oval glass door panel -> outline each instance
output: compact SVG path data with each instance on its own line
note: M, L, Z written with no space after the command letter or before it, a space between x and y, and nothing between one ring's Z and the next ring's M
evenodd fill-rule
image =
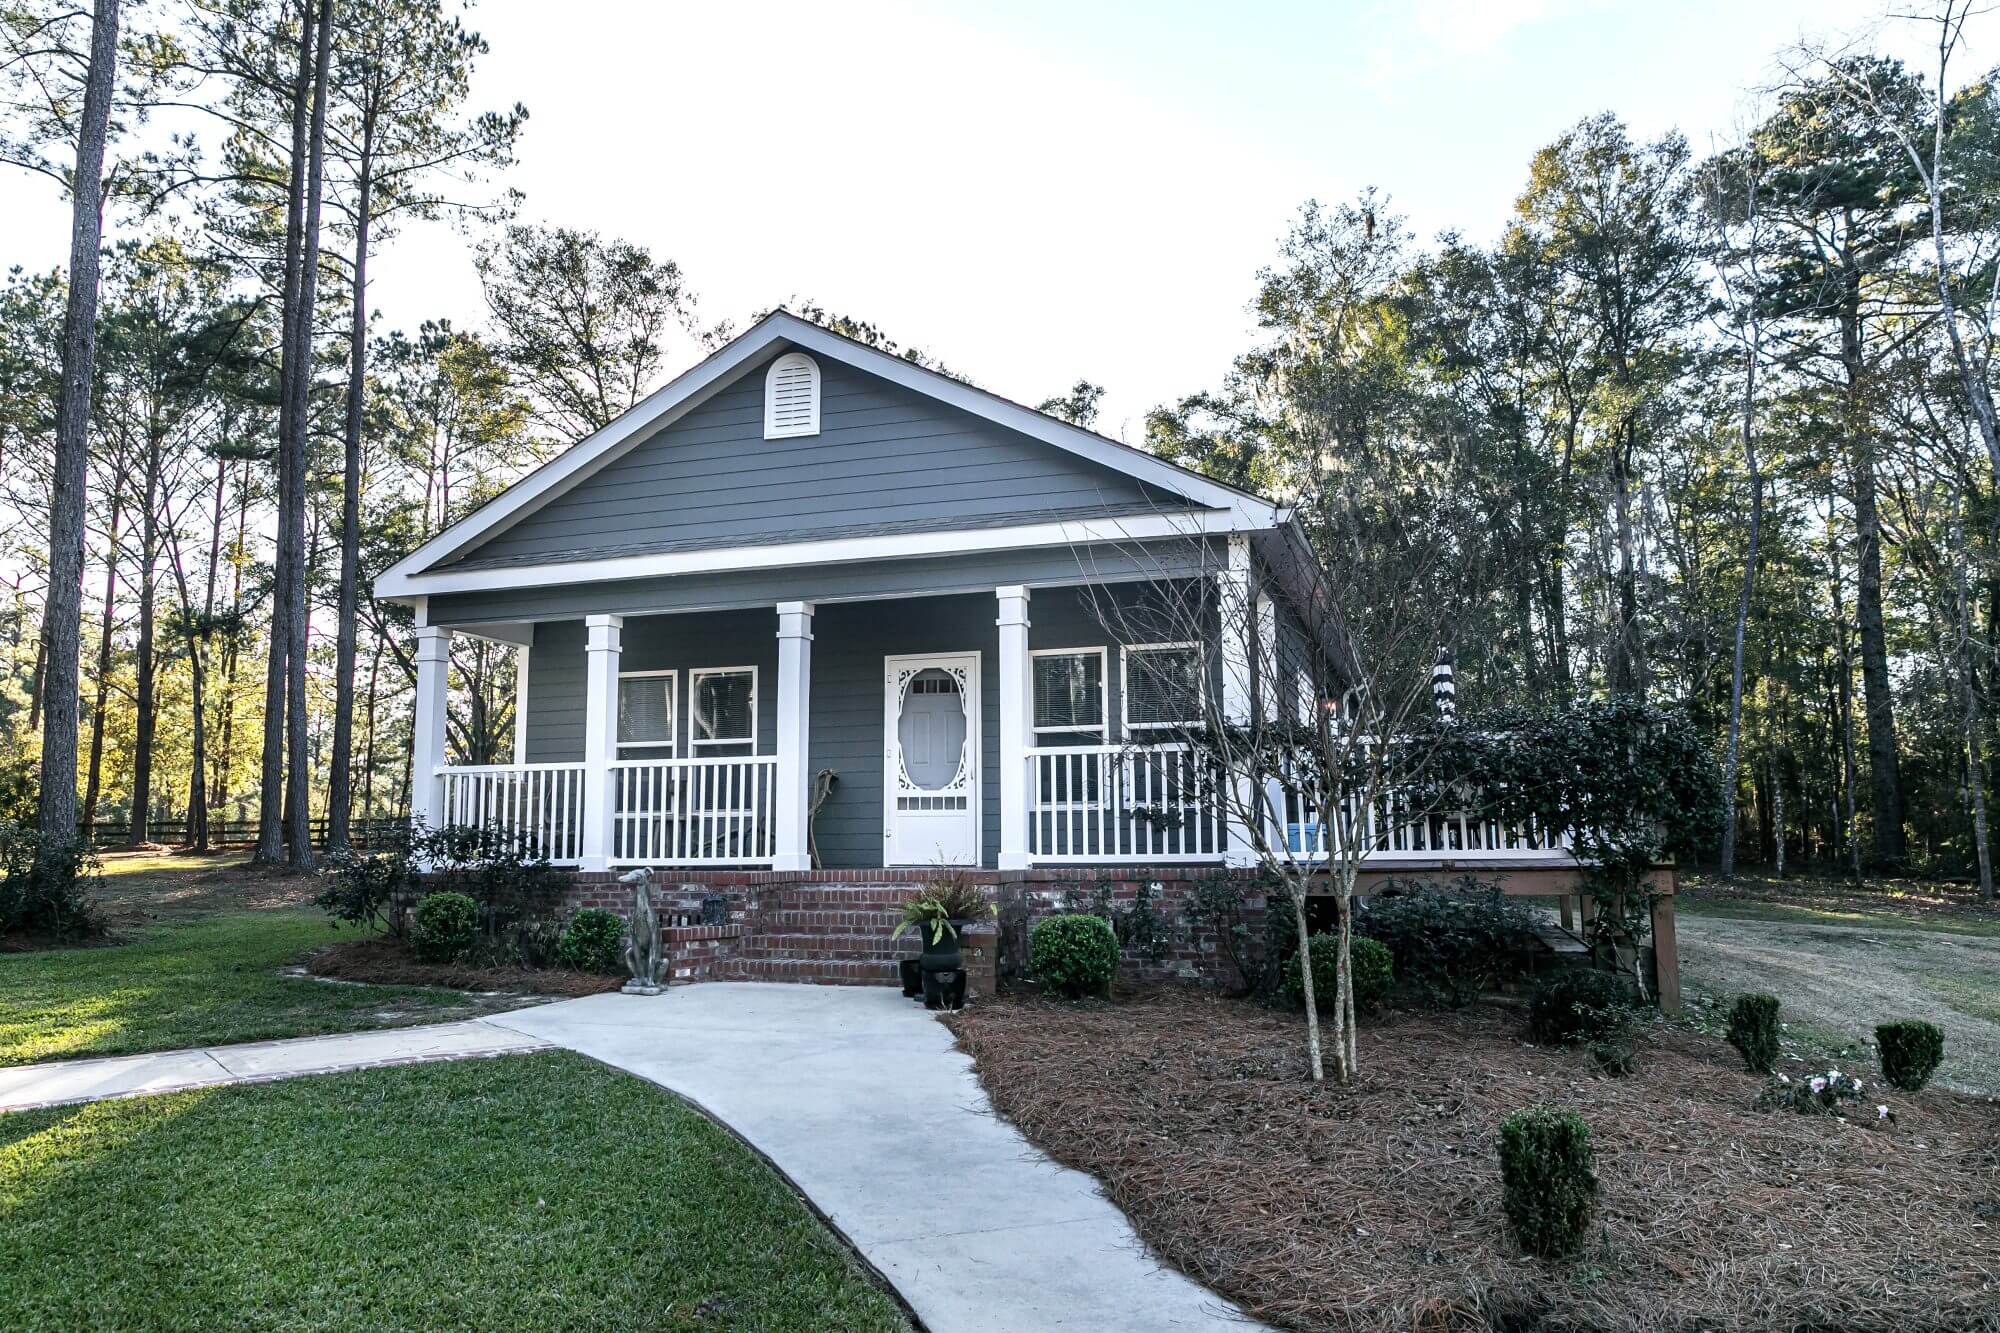
M947 671L933 668L922 671L907 681L898 724L898 742L904 774L912 787L922 791L941 791L953 785L962 767L968 729L965 704L957 680Z

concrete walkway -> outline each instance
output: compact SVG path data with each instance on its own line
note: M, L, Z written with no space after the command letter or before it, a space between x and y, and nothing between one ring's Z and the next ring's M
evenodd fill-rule
M1213 1293L1156 1261L1090 1177L1051 1162L994 1112L947 1028L892 988L706 982L647 997L606 994L441 1025L0 1069L0 1111L347 1070L566 1047L669 1088L727 1123L785 1172L856 1249L894 1285L933 1333L1214 1330L1255 1327Z
M0 1068L0 1112L120 1097L128 1097L353 1069L497 1055L550 1048L546 1041L478 1019L453 1023L126 1056Z
M948 1030L895 989L708 982L645 998L610 993L512 1012L488 1020L585 1054L670 1088L730 1125L775 1163L912 1305L932 1333L1056 1330L1243 1330L1247 1323L1213 1293L1156 1261L1090 1177L1052 1163L995 1114Z

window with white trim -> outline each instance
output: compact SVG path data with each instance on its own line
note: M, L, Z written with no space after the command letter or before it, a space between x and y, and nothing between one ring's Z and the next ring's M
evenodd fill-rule
M779 357L773 362L766 374L764 438L771 439L816 435L820 429L820 373L816 361L802 353L792 352Z
M1129 645L1121 650L1122 721L1127 732L1141 732L1200 724L1204 694L1201 647L1194 642Z
M629 758L666 758L675 754L677 747L677 670L621 672L618 678L617 742L622 755L625 750L640 751Z
M1107 712L1106 649L1094 648L1031 650L1033 729L1038 739L1070 737L1080 740L1105 731Z
M695 749L724 746L750 746L754 752L757 721L757 669L752 667L694 669L690 673L690 739Z

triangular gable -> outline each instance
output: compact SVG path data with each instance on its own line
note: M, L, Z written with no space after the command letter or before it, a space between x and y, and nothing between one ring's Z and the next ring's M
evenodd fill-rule
M761 384L760 369L785 346L796 346L821 362L823 374L835 373L836 366L854 370L1034 443L1048 445L1100 471L1067 472L1072 498L1096 487L1104 511L1116 513L1120 505L1153 504L1164 497L1183 506L1226 513L1228 526L1254 530L1271 526L1275 512L1270 502L1202 477L1144 453L777 311L605 427L530 475L393 566L376 581L381 596L411 595L422 590L412 579L455 560L494 560L505 535L588 483L636 449L747 379L752 386ZM519 549L506 563L533 562L532 548L560 549L560 522L576 523L582 510L523 535ZM758 429L752 462L776 441L764 441ZM790 485L811 488L811 476L791 478ZM612 535L603 539L608 547L632 546ZM981 427L969 448L988 438ZM1048 506L1019 512L1048 515Z
M1188 499L838 360L821 357L819 432L776 439L764 438L764 381L769 364L795 344L774 345L685 414L641 437L587 477L465 552L451 567L579 561L654 551L733 547L781 541L1040 522L1075 515L1132 514L1188 509Z

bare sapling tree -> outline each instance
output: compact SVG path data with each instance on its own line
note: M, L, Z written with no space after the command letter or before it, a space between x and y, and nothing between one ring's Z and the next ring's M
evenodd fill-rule
M1273 542L1187 540L1197 567L1142 553L1155 572L1137 590L1094 592L1097 616L1115 640L1128 645L1200 645L1199 650L1127 650L1122 683L1125 716L1150 716L1143 733L1128 724L1123 771L1153 763L1144 752L1163 744L1195 759L1170 820L1199 820L1199 806L1210 802L1222 817L1214 834L1231 865L1257 868L1279 889L1268 908L1289 911L1300 967L1311 1077L1325 1078L1329 1048L1334 1078L1349 1082L1359 1069L1351 963L1355 903L1367 861L1382 850L1431 848L1456 792L1434 779L1438 747L1456 717L1447 696L1440 726L1437 668L1451 653L1479 552L1467 541L1451 449L1430 449L1411 471L1360 478L1350 466L1327 472ZM1310 903L1330 899L1336 913L1336 994L1315 993ZM1309 530L1329 557L1315 556Z

